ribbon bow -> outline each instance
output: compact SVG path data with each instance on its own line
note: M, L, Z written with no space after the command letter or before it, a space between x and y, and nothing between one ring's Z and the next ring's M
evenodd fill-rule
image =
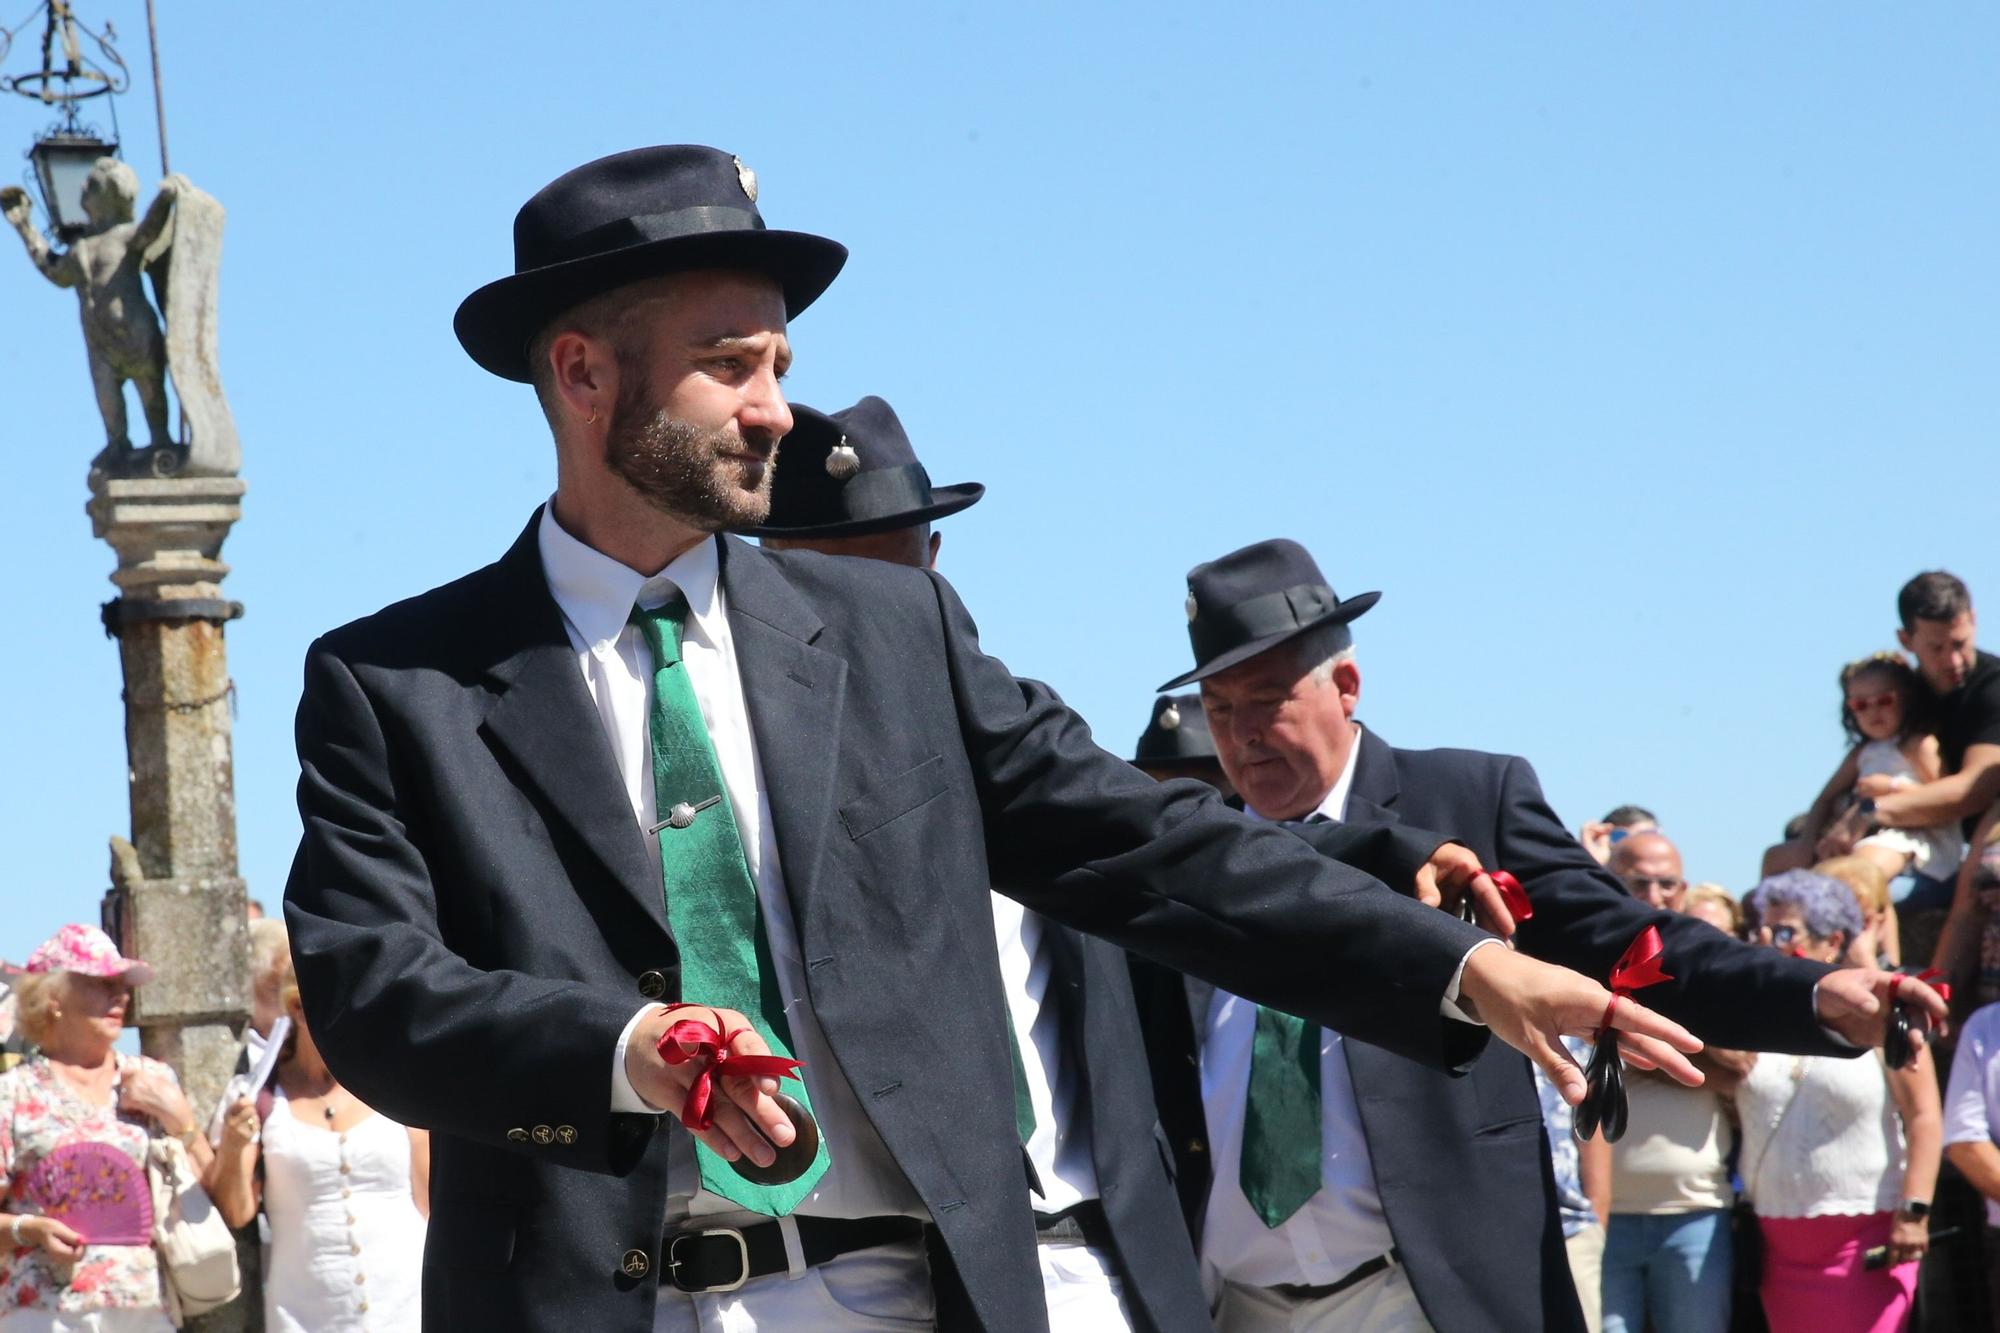
M714 1079L719 1076L799 1078L796 1072L804 1062L780 1056L733 1054L728 1046L748 1028L722 1033L706 1022L690 1019L673 1022L656 1043L656 1051L667 1065L677 1065L701 1058L707 1061L690 1088L679 1116L683 1125L691 1131L710 1129L713 1118Z
M1526 892L1518 879L1508 871L1495 869L1489 872L1491 878L1500 891L1507 910L1517 925L1532 918L1533 908Z
M1621 1060L1611 1022L1616 1003L1636 990L1674 979L1659 966L1665 948L1657 926L1648 926L1627 948L1612 969L1608 984L1612 993L1596 1036L1596 1044L1586 1073L1587 1093L1576 1111L1574 1132L1579 1139L1588 1140L1601 1125L1606 1142L1615 1143L1622 1137L1627 1126L1629 1107L1624 1087Z
M1897 998L1906 976L1899 973L1892 976L1889 990L1890 1012L1884 1036L1883 1051L1885 1061L1891 1068L1900 1069L1908 1067L1915 1062L1918 1052L1911 1036L1913 1027L1919 1021L1928 1027L1928 1020L1919 1020L1909 1005ZM1933 966L1918 973L1915 979L1931 985L1943 1000L1949 1004L1952 986L1942 979L1943 973Z

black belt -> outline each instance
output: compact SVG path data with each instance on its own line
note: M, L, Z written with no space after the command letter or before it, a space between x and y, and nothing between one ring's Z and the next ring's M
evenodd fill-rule
M771 1221L743 1228L690 1228L664 1236L660 1282L686 1292L713 1292L734 1290L752 1279L787 1271L789 1264L779 1222ZM843 1255L900 1241L922 1239L926 1224L910 1217L882 1217L859 1219L796 1217L795 1221L805 1266L812 1267Z
M1108 1250L1110 1237L1108 1221L1100 1199L1087 1199L1055 1214L1034 1213L1038 1244L1077 1243Z
M1386 1270L1401 1257L1393 1248L1388 1254L1376 1257L1361 1264L1330 1285L1279 1284L1270 1289L1290 1299L1301 1302L1328 1297L1348 1289Z

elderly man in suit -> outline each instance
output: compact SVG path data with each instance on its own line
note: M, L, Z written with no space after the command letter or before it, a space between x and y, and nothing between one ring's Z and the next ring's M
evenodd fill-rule
M777 443L794 424L777 381L791 362L788 323L834 279L846 252L828 239L764 226L755 175L729 153L677 145L587 163L543 188L515 218L515 272L467 298L455 329L478 365L534 387L556 443L556 492L497 563L326 635L310 649L298 722L304 834L286 897L297 971L314 1036L342 1082L391 1116L433 1130L432 1215L425 1257L425 1323L435 1329L1045 1328L988 889L996 884L1038 912L1413 1058L1450 1068L1485 1044L1462 1010L1540 1056L1575 1096L1583 1080L1550 1043L1596 1022L1609 996L1600 984L1529 959L1231 812L1193 784L1155 784L1092 745L1081 721L982 653L965 608L935 575L874 561L764 552L721 533L763 522ZM1643 1050L1693 1080L1683 1029L1632 1004L1618 1014Z
M1152 973L1142 988L1163 1119L1180 1154L1181 1188L1224 1330L1582 1329L1557 1213L1542 1118L1526 1061L1490 1048L1465 1079L1451 1080L1355 1035L1321 1031L1208 983ZM1648 925L1661 930L1672 980L1646 994L1706 1038L1737 1047L1824 1053L1880 1042L1890 977L1867 969L1835 971L1734 942L1704 924L1639 905L1563 830L1525 760L1464 750L1400 751L1354 720L1362 682L1348 627L1380 594L1338 598L1304 548L1284 540L1257 543L1192 570L1186 607L1196 667L1160 689L1198 682L1222 764L1252 813L1274 822L1407 821L1460 840L1522 882L1533 910L1514 938L1521 949L1601 977ZM1938 1018L1944 1009L1928 988L1904 988Z

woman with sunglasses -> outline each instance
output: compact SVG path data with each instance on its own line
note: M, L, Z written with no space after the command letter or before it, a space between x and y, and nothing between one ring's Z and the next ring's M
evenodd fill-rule
M1920 1261L1928 1248L1928 1215L1939 1168L1942 1134L1939 1091L1927 1044L1906 1067L1890 1069L1875 1050L1850 1059L1760 1054L1736 1093L1743 1134L1739 1169L1764 1242L1760 1297L1773 1333L1895 1333L1907 1324ZM1793 870L1765 879L1749 896L1762 943L1814 960L1847 967L1848 944L1863 927L1859 902L1842 883L1812 871ZM1888 1266L1870 1269L1863 1256L1877 1246L1886 1246Z

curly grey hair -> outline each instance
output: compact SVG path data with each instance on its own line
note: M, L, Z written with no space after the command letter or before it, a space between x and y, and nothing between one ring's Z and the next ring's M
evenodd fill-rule
M1853 891L1840 881L1812 871L1800 869L1788 871L1764 879L1749 894L1747 900L1759 920L1766 918L1773 906L1794 906L1800 911L1809 933L1816 939L1831 940L1837 932L1847 941L1852 941L1863 928L1864 923L1860 905Z

